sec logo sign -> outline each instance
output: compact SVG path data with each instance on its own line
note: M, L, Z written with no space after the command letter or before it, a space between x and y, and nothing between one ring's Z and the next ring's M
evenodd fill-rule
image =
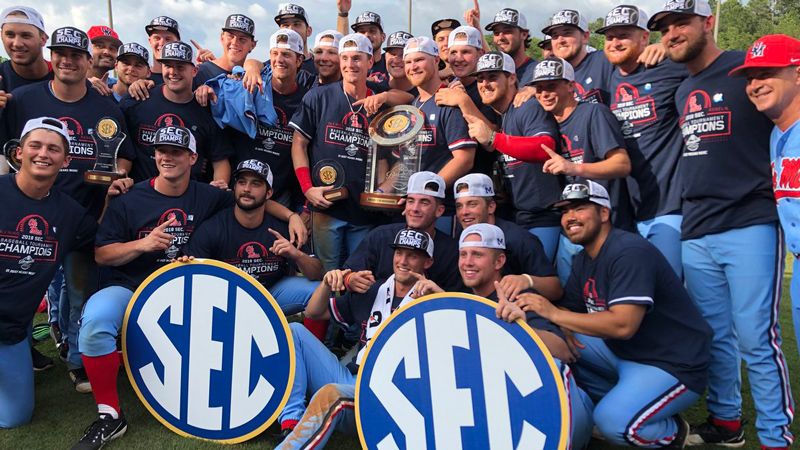
M259 434L273 422L287 401L294 378L294 349L287 323L274 299L256 280L233 266L218 261L201 259L188 263L173 263L154 272L136 291L127 309L123 325L123 351L128 377L139 398L156 419L177 434L228 443L242 442Z
M356 387L356 420L362 447L366 449L458 449L523 450L566 449L568 440L569 422L567 399L560 373L545 346L525 323L504 323L495 317L495 303L483 298L467 294L445 293L423 297L405 306L391 316L373 339L361 365Z

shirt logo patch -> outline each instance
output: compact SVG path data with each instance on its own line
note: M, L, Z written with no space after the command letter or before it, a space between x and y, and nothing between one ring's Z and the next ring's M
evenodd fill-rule
M725 141L731 133L731 120L732 112L726 106L712 106L712 98L708 93L702 90L696 90L690 93L684 106L680 124L685 144L684 157L699 156L705 156L709 151L702 149L702 142ZM718 92L715 96L719 95L721 99L722 94Z

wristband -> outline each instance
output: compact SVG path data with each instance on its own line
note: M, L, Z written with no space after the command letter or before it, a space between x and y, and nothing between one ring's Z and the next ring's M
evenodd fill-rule
M343 281L346 289L349 290L350 290L350 282L349 284L350 279L353 274L353 272L351 272L346 275L345 276Z
M295 173L300 185L301 191L305 194L309 189L313 187L313 184L311 180L310 170L309 167L299 167L295 169Z
M529 285L529 289L533 289L534 287L534 282L532 277L528 274L522 274L528 281Z
M492 131L488 145L490 147L494 147L494 143L496 138L497 133L496 131Z
M350 12L338 12L338 16L341 17L348 17L349 13Z

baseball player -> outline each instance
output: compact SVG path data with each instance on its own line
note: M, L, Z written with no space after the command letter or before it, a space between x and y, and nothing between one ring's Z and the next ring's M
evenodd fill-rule
M417 142L422 152L421 169L436 173L443 178L447 186L452 186L456 179L470 172L473 166L476 142L469 136L467 126L460 109L439 104L436 97L442 86L438 73L438 50L432 40L426 37L409 38L403 52L407 79L419 90L419 94L411 104L420 109L426 121ZM445 203L446 209L444 218L439 219L438 227L448 233L452 233L452 222L453 207L452 198L448 195Z
M44 59L42 51L47 42L47 37L42 17L35 9L25 6L12 6L3 10L0 14L0 30L2 30L2 42L9 60L0 63L0 108L4 107L11 91L21 86L39 81L52 79L53 75L50 64Z
M338 49L339 43L343 35L335 30L326 30L317 34L315 38L313 52L313 58L317 76L314 80L312 88L329 83L341 80L341 72L339 62Z
M372 338L384 318L388 318L396 309L411 300L412 288L433 263L434 240L426 233L409 229L402 229L393 237L393 272L388 279L379 279L364 293L349 291L340 296L332 293L344 291L344 278L351 271L337 269L327 272L312 296L305 310L305 315L315 320L326 320L331 317L344 326L360 326L360 337L357 354L345 365L340 364L338 358L304 327L298 323L290 324L295 350L296 360L295 379L288 401L279 416L282 430L288 435L291 430L296 429L281 445L287 446L305 443L314 432L307 427L314 425L308 423L298 424L306 409L306 400L330 382L343 384L354 390L357 371L367 344Z
M383 57L381 49L386 40L386 36L384 32L380 15L370 11L363 11L356 19L350 28L355 32L364 35L370 40L373 50L373 64L369 72L369 80L374 83L377 83L386 87L388 84L389 77L386 65L386 61ZM347 30L338 30L345 34Z
M268 164L255 159L240 162L234 173L233 189L235 204L233 208L223 210L201 224L193 234L183 253L195 257L212 258L232 264L251 275L269 290L287 317L303 310L322 276L322 266L320 261L288 241L288 228L286 223L273 217L266 212L266 202L272 194L273 174ZM299 269L305 277L293 276Z
M4 131L0 133L0 142L4 142L9 138L19 136L25 123L32 118L40 117L43 110L67 124L69 129L70 161L61 171L55 183L56 187L77 201L97 220L100 216L106 200L107 187L84 183L84 173L93 169L97 159L98 148L92 134L101 118L111 117L121 132L127 133L124 118L120 110L110 97L105 97L89 87L86 77L91 64L88 35L74 27L64 27L53 31L49 45L53 62L54 79L31 84L18 88L4 110ZM69 347L67 364L71 377L80 391L88 392L89 387L81 370L82 364L77 343L78 323L82 305L97 287L97 270L91 248L65 254L64 265L66 290L61 299L61 314L69 318L67 328L60 331L66 334ZM131 142L127 139L121 143L118 154L121 158L130 159L133 152ZM130 165L119 159L119 170L129 170Z
M242 14L232 14L227 17L220 36L220 41L223 51L221 57L206 61L199 65L193 83L200 88L208 80L223 74L230 74L235 66L243 66L248 54L256 47L257 42L254 35L256 25L252 19Z
M745 360L756 412L756 427L761 445L770 448L789 448L793 438L789 428L794 413L786 365L782 351L777 312L781 296L784 248L778 229L775 201L770 185L769 146L770 120L758 112L745 95L745 79L728 77L728 72L743 63L744 52L719 50L712 36L715 19L706 0L666 2L664 9L649 19L648 28L660 32L670 60L685 65L690 75L677 90L675 98L685 145L680 163L680 190L682 194L682 257L687 290L714 331L707 401L710 419L692 430L689 442L744 445L744 433L741 425L740 358Z
M552 38L546 34L542 37L544 38L538 42L537 45L542 51L542 59L546 59L554 56L552 48Z
M162 65L160 61L162 48L167 44L173 42L180 41L180 34L178 21L167 16L157 16L144 28L148 36L148 42L151 48L154 60L151 67L151 74L150 78L156 85L163 84L164 80L162 73Z
M773 185L779 218L784 231L789 249L795 256L794 269L799 273L797 277L793 276L791 285L792 311L797 339L800 344L800 261L800 244L793 230L793 225L797 213L791 200L796 197L794 190L794 178L800 169L793 166L800 148L800 134L796 130L800 114L800 88L798 66L800 66L800 40L784 35L768 35L759 39L751 46L743 64L730 73L731 76L744 76L747 81L746 93L755 107L775 124L770 137L770 153L773 171Z
M271 35L269 43L269 56L272 73L271 85L273 105L279 121L274 125L259 123L256 138L252 139L245 134L229 128L225 131L235 150L235 164L252 158L267 163L275 177L274 182L270 184L273 194L273 199L293 210L297 210L305 200L301 193L297 179L292 172L291 150L293 138L293 130L289 125L290 120L299 106L307 90L297 82L297 74L303 60L303 44L301 36L291 29L280 29Z
M454 184L456 208L456 217L462 229L478 223L486 223L497 225L504 233L507 245L507 261L504 273L508 275L502 281L503 289L510 289L512 298L525 289L535 289L548 298L555 300L561 297L562 290L552 263L546 257L543 246L537 237L515 223L496 217L496 205L492 180L484 174L471 173L461 178Z
M683 276L680 247L681 216L680 211L681 204L677 170L683 144L674 97L677 87L689 75L684 66L667 60L649 68L638 61L649 42L646 12L635 6L623 5L614 8L605 17L605 25L596 31L605 36L604 53L614 69L608 84L611 97L609 105L620 122L626 145L631 161L629 188L636 210L636 223L638 231L662 252L678 275Z
M121 46L118 55L116 59L115 72L117 79L111 88L113 99L119 103L123 96L127 95L130 85L139 80L146 80L150 75L149 52L146 48L135 42L131 42Z
M444 214L445 208L444 204L446 188L446 183L442 177L432 172L423 171L412 174L409 178L403 214L406 222L382 225L375 228L366 236L344 264L344 268L353 271L345 277L344 283L347 289L360 293L366 292L377 279L388 277L392 272L392 252L385 246L401 229L407 228L425 232L432 237L434 244L434 258L438 262L427 270L426 276L449 291L459 290L463 287L457 274L452 270L457 260L457 242L446 233L437 230L435 226L436 220Z
M431 35L439 50L439 73L442 81L448 83L453 81L454 75L452 70L449 65L448 60L449 51L448 46L449 36L452 30L462 25L458 20L449 18L435 20L431 26Z
M125 309L136 288L155 270L176 258L196 227L217 212L232 205L233 200L229 192L191 180L191 167L198 159L194 136L188 128L172 126L158 129L153 140L159 176L133 185L120 185L120 189L127 192L110 201L97 233L95 257L99 265L108 266L109 272L101 289L88 300L82 316L79 341L84 363L98 408L99 417L88 429L72 450L99 449L108 441L122 436L128 427L120 408L116 384L120 361L116 347L116 337L119 333Z
M283 3L278 5L278 11L274 19L280 28L285 29L291 29L298 33L302 39L302 47L304 51L304 59L300 68L313 76L317 74L314 61L312 57L308 52L307 40L312 34L312 28L309 21L309 16L306 10L302 7L298 5L290 3Z
M64 123L55 118L39 117L27 121L22 129L20 143L15 153L22 163L19 173L0 176L0 194L5 205L0 214L0 228L4 237L0 250L0 299L0 364L0 429L17 427L30 421L34 407L34 382L30 346L28 339L31 323L42 297L66 254L74 249L90 245L96 231L96 220L80 205L66 194L53 187L60 170L69 163L69 130Z
M191 82L198 71L193 62L193 50L188 44L178 41L164 45L157 59L163 70L164 83L150 91L149 98L139 101L132 97L125 99L119 104L125 115L128 128L132 133L130 140L134 142L136 151L132 159L133 165L130 173L135 182L151 178L158 174L152 143L158 128L166 126L178 126L190 128L197 141L198 153L198 163L192 167L193 177L202 181L212 181L215 186L227 188L230 177L230 164L227 158L233 154L233 150L214 121L208 109L203 107L195 100Z
M613 444L650 448L684 448L690 427L679 415L699 399L706 386L712 332L663 256L656 248L640 235L613 228L610 219L610 200L605 188L592 181L567 185L555 206L562 210L562 227L572 242L583 246L583 251L576 256L561 305L569 309L559 309L539 294L523 293L516 298L516 305L527 311L532 311L561 327L572 331L580 344L575 370L577 381L595 401L593 417L596 427L606 440ZM674 351L674 336L681 336L681 351Z
M467 119L472 123L481 121L481 125L471 125L472 133L481 138L480 143L487 149L496 149L502 153L503 171L508 180L516 213L516 222L526 228L540 240L550 261L554 260L559 238L558 215L548 208L558 197L561 187L561 179L544 171L541 162L531 163L517 160L513 155L534 150L541 153L544 147L554 150L560 150L558 128L555 120L543 110L537 102L525 102L518 108L511 104L517 92L517 81L513 59L509 55L498 52L491 52L484 55L478 60L477 69L473 74L483 103L492 108L496 114L502 116L502 131L494 132L490 123L468 115ZM504 141L508 138L516 144Z
M630 203L625 177L630 173L631 165L619 123L608 107L600 103L580 102L575 98L574 73L570 64L559 58L549 58L541 61L536 67L532 84L536 89L536 98L546 112L550 112L558 123L561 142L561 154L545 149L549 158L543 165L543 170L555 175L564 175L569 184L583 178L592 179L605 187L609 193L612 207L612 223L615 227L629 231L635 230L633 209ZM562 232L559 238L556 265L561 283L566 284L571 270L572 258L583 248L571 242Z
M409 39L414 38L410 33L403 31L397 31L389 35L384 46L384 56L386 63L388 78L389 76L387 85L382 85L378 83L369 83L372 90L376 92L381 92L382 87L386 86L390 89L395 89L412 93L413 96L418 95L418 92L406 76L403 55L403 51Z
M88 75L89 78L97 78L107 83L109 72L114 68L119 49L123 45L116 31L106 26L99 25L90 27L87 34L91 42L92 58L92 66Z
M338 46L343 81L323 85L310 91L304 97L289 124L295 131L292 143L292 156L293 164L301 189L312 209L312 231L314 238L314 251L327 271L341 266L378 219L375 215L362 211L357 201L365 186L366 156L369 138L367 133L368 121L362 105L354 106L355 102L372 94L366 85L367 73L371 65L372 46L368 38L357 33L344 36ZM332 169L335 175L347 192L346 198L325 198L325 192L332 190L336 186L313 185L311 168L323 169L317 163Z

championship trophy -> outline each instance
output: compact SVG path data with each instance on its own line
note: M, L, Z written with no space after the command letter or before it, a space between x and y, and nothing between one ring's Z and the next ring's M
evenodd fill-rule
M84 179L85 183L109 185L116 179L123 178L123 175L117 172L117 153L122 143L126 137L125 133L121 132L120 127L116 120L110 117L104 117L100 119L92 132L92 137L96 144L96 162L93 169L85 172Z
M349 194L348 189L344 186L345 180L345 174L343 166L336 160L325 159L320 161L314 166L312 176L315 186L328 187L332 187L332 189L328 190L323 193L323 197L329 201L334 201L348 198Z
M21 167L21 160L18 159L16 155L16 151L20 144L20 141L17 139L9 139L4 145L3 150L3 154L9 167L15 172L19 171Z
M390 108L376 116L370 123L369 132L371 140L368 155L364 191L360 197L360 205L365 208L377 210L399 210L404 208L400 202L406 195L408 180L411 175L421 170L422 156L417 137L424 124L424 117L418 108L406 104Z

